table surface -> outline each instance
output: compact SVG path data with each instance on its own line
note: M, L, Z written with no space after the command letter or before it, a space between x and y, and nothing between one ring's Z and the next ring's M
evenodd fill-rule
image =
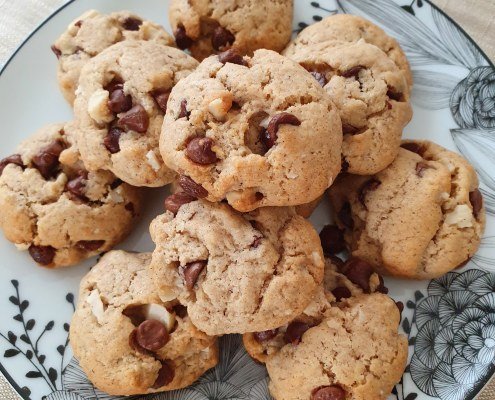
M0 0L0 69L19 45L46 17L67 1L65 0ZM495 0L431 0L462 26L484 51L491 60L495 62L495 12ZM0 373L0 400L16 400L20 398ZM492 379L479 396L477 400L495 400L495 379Z

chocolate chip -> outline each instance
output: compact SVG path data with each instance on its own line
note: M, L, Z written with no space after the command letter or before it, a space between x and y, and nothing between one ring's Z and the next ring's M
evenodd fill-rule
M324 87L328 82L326 78L325 74L315 71L309 71L310 73L320 85L322 87Z
M393 88L389 87L387 93L387 97L388 95L389 99L397 101L402 101L403 96L402 93L398 92Z
M40 152L32 158L32 162L35 168L38 169L42 176L46 179L48 179L52 177L56 171L59 165L58 158L60 154L65 148L64 142L57 140L40 150Z
M163 323L157 320L151 319L145 321L141 323L137 329L136 336L137 341L140 346L150 351L154 352L162 348L170 339L167 329Z
M208 191L189 177L184 175L181 175L178 180L178 182L183 191L194 197L199 198L203 198L208 196Z
M85 194L85 187L87 179L87 172L83 171L75 178L69 181L66 185L66 190L68 191L77 197L83 200L85 200L86 199Z
M184 50L188 48L193 44L193 40L189 37L187 36L186 31L184 25L180 24L179 24L174 34L176 42L178 48Z
M5 158L0 161L0 176L1 176L5 167L10 164L14 164L19 166L22 167L24 166L22 160L21 156L19 154L15 154Z
M81 241L78 241L75 246L84 251L91 252L95 251L99 249L105 244L105 240L85 240Z
M469 193L469 199L473 209L473 214L477 219L478 217L483 205L483 198L481 193L479 189L475 189L475 190Z
M343 272L348 279L353 283L359 286L366 293L370 293L370 278L374 271L369 263L365 261L358 258L350 258L345 264L343 268Z
M279 126L283 124L287 124L295 126L300 126L301 122L297 117L291 114L286 112L282 112L273 116L269 122L267 129L261 132L261 140L266 148L269 149L274 146L277 139L278 135Z
M316 388L312 391L310 400L345 400L346 393L341 387L334 385L330 386L324 386Z
M366 67L359 65L357 66L355 66L345 71L341 72L341 74L340 75L345 78L348 78L353 77L357 79L360 71Z
M343 299L350 298L352 294L351 294L350 290L346 287L340 286L342 287L337 287L334 289L333 289L331 293L333 294L336 299L337 302L339 302Z
M215 163L218 159L216 153L212 149L214 143L212 139L207 137L196 137L189 141L187 145L185 153L188 158L195 163L202 165L206 165Z
M367 209L366 202L366 196L368 192L376 190L381 184L381 183L378 179L374 178L372 178L362 184L358 192L358 198L363 207Z
M187 109L187 100L185 99L183 99L180 104L180 111L178 117L179 119L182 118L186 117L188 119L190 115L190 113Z
M124 83L124 82L121 78L117 77L114 77L105 87L104 85L104 89L111 93L112 92L115 90L119 89L123 89Z
M421 161L417 163L415 168L416 174L419 177L423 177L424 175L424 171L428 169L435 169L434 167L424 162Z
M142 354L150 356L153 356L153 352L150 351L141 346L138 342L137 337L137 328L136 328L131 331L131 332L129 336L129 340L128 342L130 347L134 350Z
M81 27L83 23L83 22L82 20L78 20L74 25L77 27Z
M419 154L417 155L423 156L423 155L426 150L426 149L422 144L413 142L408 142L406 143L402 143L401 146L403 148L414 153Z
M51 48L52 51L56 56L58 60L60 58L62 54L61 50L54 45L52 45Z
M31 245L28 250L30 255L33 259L37 263L45 266L50 265L53 261L56 251L53 247L49 246L39 246Z
M404 306L403 302L399 301L398 301L394 303L396 304L396 305L399 310L399 311L402 315L403 309L404 311Z
M170 96L170 90L164 89L157 89L150 93L159 107L164 113L166 113L168 100Z
M123 131L117 127L113 127L109 129L108 133L104 139L104 142L103 140L104 145L111 154L114 154L120 151L120 147L119 142L121 134L122 136Z
M190 194L183 192L178 192L171 195L166 198L164 203L165 209L171 212L175 215L177 214L181 206L196 200L196 197L190 195Z
M335 254L340 252L345 249L345 244L343 232L335 225L325 225L320 234L320 239L323 250L325 254Z
M256 341L260 343L268 341L274 338L278 333L278 329L272 329L274 330L269 330L258 332L253 333L253 337Z
M117 188L118 187L123 184L123 181L120 179L119 178L115 179L110 185L110 188L113 190Z
M349 202L345 202L342 206L338 213L338 218L341 223L347 228L349 229L353 229L354 225L354 223L351 212L351 207Z
M218 55L219 61L224 64L228 63L239 64L237 65L247 66L247 64L242 55L235 49L230 49L228 50L223 52Z
M173 381L175 376L175 372L173 367L170 362L166 361L161 361L162 365L160 371L159 369L158 375L156 380L152 387L154 389L158 389L162 387L167 385Z
M385 286L383 278L381 275L378 275L379 280L379 284L376 289L376 293L377 292L384 294L388 294L389 290L389 289Z
M327 257L329 258L333 265L335 265L338 270L341 271L343 270L344 265L344 261L342 261L342 259L336 256L332 255L328 255Z
M138 31L143 22L143 21L137 18L133 17L128 17L127 19L123 21L122 25L125 30L134 31Z
M123 88L120 84L109 94L108 107L111 111L115 113L119 113L129 111L132 107L132 97L129 95L125 95Z
M184 277L185 285L188 290L192 290L197 281L198 277L206 266L208 261L197 261L189 263L184 267L182 272Z
M214 49L218 51L227 46L233 44L235 40L235 36L228 30L220 26L218 26L213 32L211 39L211 42Z
M145 133L149 126L149 117L147 112L142 105L135 105L129 110L120 117L117 123L118 127L128 130L132 130L139 133Z
M286 331L284 335L284 339L285 343L291 343L295 345L300 342L303 335L310 327L309 325L303 322L297 321L292 321L288 326Z
M184 318L187 316L187 307L186 307L181 304L178 304L173 307L173 311L177 317Z

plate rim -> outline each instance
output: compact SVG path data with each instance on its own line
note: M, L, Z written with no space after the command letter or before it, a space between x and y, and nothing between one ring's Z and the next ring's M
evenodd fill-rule
M0 80L10 64L22 49L32 38L43 27L53 18L66 8L79 0L69 0L57 8L44 19L35 29L30 32L14 50L0 69ZM495 69L495 63L490 59L486 53L470 35L466 31L463 27L450 16L430 0L423 0L433 9L434 9L441 14L461 32L463 36L469 40L473 46L477 49L489 66ZM2 362L0 362L0 372L19 397L24 400L32 400L30 396L23 394L23 390L7 371ZM495 371L491 375L487 375L484 382L480 382L479 388L477 392L474 396L474 400L480 395L482 391L495 377Z

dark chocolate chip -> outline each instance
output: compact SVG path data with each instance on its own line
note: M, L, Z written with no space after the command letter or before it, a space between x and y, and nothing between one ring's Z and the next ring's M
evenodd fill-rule
M39 246L31 245L28 250L30 255L33 259L37 263L45 266L50 265L53 261L55 257L56 251L53 247L49 246Z
M327 257L329 258L332 263L333 264L334 264L339 271L343 271L344 263L344 261L340 258L334 255L328 255Z
M351 293L349 289L346 287L342 286L340 287L336 287L336 288L332 290L332 293L336 299L337 302L339 302L343 299L350 298L352 294Z
M320 234L320 239L323 250L325 254L335 254L345 250L345 244L343 232L335 225L325 225Z
M404 306L403 302L399 301L398 301L394 303L396 304L396 305L399 310L399 311L402 315L403 309L404 311Z
M310 400L345 400L346 396L346 393L341 387L334 385L330 386L322 386L314 389L311 394Z
M258 332L253 333L253 337L257 342L262 343L270 340L274 338L278 333L278 329L272 329L274 330L269 330Z
M152 319L143 321L138 327L136 334L136 339L139 345L147 350L155 352L163 347L170 339L167 329L163 323L157 320Z
M77 27L81 27L83 23L83 22L82 20L78 20L74 25Z
M361 70L365 68L364 66L358 65L359 66L355 66L345 71L341 72L341 74L340 75L345 78L348 78L353 77L357 79Z
M389 87L387 93L387 97L388 95L389 99L397 101L402 101L403 95L402 93L398 92L393 88Z
M150 351L141 346L138 342L137 337L137 328L135 328L130 333L128 342L130 347L134 350L142 354L150 356L153 356L153 352Z
M181 304L178 304L173 307L173 311L177 317L184 318L187 316L187 307Z
M221 50L227 46L229 46L233 44L235 40L235 36L228 30L220 26L218 26L213 32L211 39L212 46L216 51Z
M369 263L361 259L357 258L350 258L345 264L343 268L343 272L348 279L353 283L357 285L366 293L370 293L370 278L374 271Z
M120 113L128 111L132 108L132 97L129 95L125 95L124 91L122 87L118 87L109 93L108 108L114 113Z
M228 50L223 52L218 55L219 59L220 62L224 64L228 63L239 64L237 65L247 66L247 64L242 55L235 49L230 49Z
M128 130L132 130L139 133L145 133L149 126L149 117L147 112L142 105L135 105L129 110L120 117L117 123L118 127L124 129Z
M110 188L113 190L117 188L118 187L123 184L123 181L120 179L119 178L115 179L110 185Z
M170 96L170 90L164 89L160 89L158 90L154 90L151 94L157 104L161 110L165 113L166 113L168 100Z
M177 214L181 206L196 200L196 197L190 195L190 194L183 192L178 192L169 196L165 199L164 204L166 210L171 212L175 215Z
M184 50L188 48L192 45L194 41L189 37L187 36L186 31L184 25L181 24L180 23L174 33L175 38L176 42L178 48Z
M35 168L38 169L42 176L46 179L51 178L56 172L59 165L58 158L60 154L65 148L65 144L60 140L57 140L40 150L40 152L32 158L32 162Z
M54 45L52 45L51 48L52 51L56 56L58 60L60 58L62 54L61 50Z
M118 77L114 77L105 87L104 85L104 89L111 93L112 92L118 89L123 89L124 83L122 79Z
M301 341L303 335L310 327L309 325L303 322L297 321L292 321L288 326L286 331L284 335L284 339L285 343L291 343L295 345Z
M208 196L208 191L189 177L184 175L181 175L178 180L178 182L183 191L194 197L199 198L204 198Z
M134 31L138 31L143 23L143 21L137 18L133 17L129 17L123 21L122 25L125 30Z
M199 276L207 264L207 261L203 260L201 261L197 261L186 264L182 271L184 278L185 285L188 290L192 290L197 281Z
M0 176L1 176L5 167L10 164L14 164L20 166L20 167L24 167L21 156L19 154L15 154L5 158L0 161Z
M85 200L86 199L85 194L85 188L87 180L87 172L83 171L75 178L69 181L66 185L66 190L83 200Z
M295 126L301 125L301 121L297 117L292 114L285 112L274 115L269 122L267 129L262 131L261 136L261 140L266 148L269 149L273 147L278 137L279 126L283 124L287 124Z
M183 99L180 104L180 109L178 117L179 119L182 118L187 117L185 118L189 119L190 113L187 109L187 100L185 99Z
M403 148L414 153L419 154L417 155L423 156L423 155L426 150L426 149L422 144L413 142L408 142L406 143L402 143L401 146Z
M78 241L75 246L84 251L91 252L95 251L99 249L105 244L105 240L85 240L81 241Z
M483 206L483 198L481 193L479 189L475 189L475 190L469 193L469 199L473 209L473 214L477 219L479 216L479 214Z
M425 162L424 162L421 161L417 163L415 168L416 174L419 177L423 177L424 175L425 170L430 169L436 169L432 166L431 166Z
M116 127L111 127L108 132L108 133L104 139L104 145L111 154L114 154L120 151L120 147L119 143L120 137L122 135L123 131L120 129Z
M381 184L379 180L375 178L371 178L371 179L363 183L360 188L358 192L358 198L363 207L367 208L366 203L366 196L368 192L376 190Z
M152 387L154 389L158 389L169 384L173 381L175 376L175 372L171 362L169 361L161 361L162 366L158 373L157 380L156 378L155 382Z
M328 82L326 78L325 74L321 73L317 71L309 71L310 73L320 85L322 87L324 87Z
M379 284L376 289L376 293L377 292L384 294L388 294L389 290L386 286L385 286L383 277L380 275L378 275L379 280Z
M207 165L215 163L218 159L216 153L212 149L214 143L212 139L207 137L196 137L191 140L187 144L185 153L188 158L195 163L202 165Z
M354 222L352 216L350 203L349 202L345 202L342 206L338 213L338 218L341 223L347 228L352 230L354 226Z

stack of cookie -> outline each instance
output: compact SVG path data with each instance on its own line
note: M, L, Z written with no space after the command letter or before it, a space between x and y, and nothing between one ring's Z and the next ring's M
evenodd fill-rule
M381 274L413 279L436 277L467 261L477 249L484 226L484 208L475 171L463 158L428 141L401 141L403 128L413 116L409 99L413 79L405 56L397 42L368 20L348 15L331 16L301 32L290 44L293 1L254 0L230 6L211 0L189 2L172 0L169 13L175 40L161 27L125 11L106 15L91 10L74 21L51 48L59 59L58 77L64 96L74 107L74 121L45 127L0 163L0 225L8 238L44 267L64 267L111 249L132 230L143 202L142 187L171 186L172 194L164 200L165 213L155 218L149 230L156 249L151 253L107 252L81 283L79 302L70 329L72 348L84 371L97 387L113 395L145 394L187 387L218 362L217 336L243 333L245 348L255 360L267 364L271 393L277 400L354 400L385 399L402 376L407 360L407 339L398 333L402 305L389 298ZM326 226L319 235L307 219L328 189L337 226Z

